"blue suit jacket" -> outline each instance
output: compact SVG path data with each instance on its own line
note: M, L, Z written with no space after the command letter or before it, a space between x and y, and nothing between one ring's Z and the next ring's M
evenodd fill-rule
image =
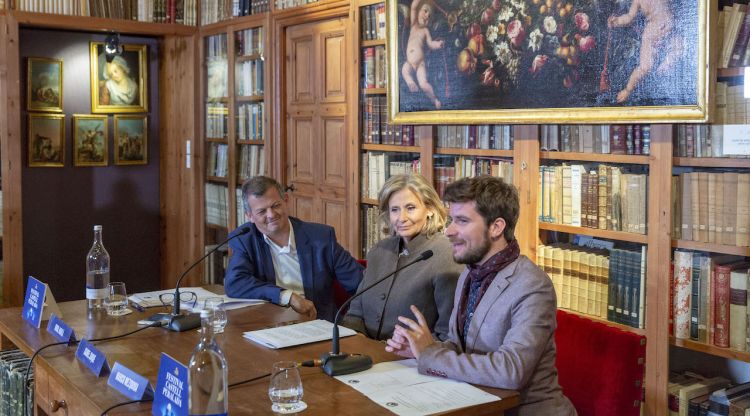
M350 294L354 294L362 278L363 269L349 253L338 244L333 227L321 224L304 222L294 217L289 217L293 228L306 300L311 300L316 308L318 318L333 321L336 309L333 294L333 279L337 280ZM264 299L278 304L282 288L276 285L276 276L270 250L261 233L253 223L247 223L242 227L249 227L251 232L229 241L232 252L224 282L226 294L230 297ZM235 229L230 236L239 232Z

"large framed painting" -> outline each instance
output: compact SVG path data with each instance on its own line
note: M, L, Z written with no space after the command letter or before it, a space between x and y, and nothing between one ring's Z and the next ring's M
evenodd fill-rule
M108 57L104 50L104 42L90 42L91 113L140 113L147 112L148 108L147 79L147 45L140 45L124 44L122 54Z
M27 110L34 111L62 112L63 108L62 102L63 98L63 61L58 59L43 58L37 57L29 57L27 69Z
M76 114L74 117L73 129L74 151L74 166L107 166L108 162L108 117L105 115L82 115Z
M114 115L115 153L115 165L143 165L147 164L147 116L125 115Z
M716 5L706 0L395 0L387 3L388 92L389 116L397 123L587 123L708 121L710 113L709 93L714 75L709 65L708 33Z
M65 129L64 131L65 118L65 114L37 113L29 113L28 118L28 161L30 167L63 167L65 159Z

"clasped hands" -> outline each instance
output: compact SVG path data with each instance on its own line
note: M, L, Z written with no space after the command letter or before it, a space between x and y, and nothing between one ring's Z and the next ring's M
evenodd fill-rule
M435 342L430 329L427 324L425 318L416 306L411 305L410 308L416 318L416 321L399 315L398 320L402 325L395 325L393 336L387 340L385 350L403 357L410 358L419 358L421 354L427 347Z

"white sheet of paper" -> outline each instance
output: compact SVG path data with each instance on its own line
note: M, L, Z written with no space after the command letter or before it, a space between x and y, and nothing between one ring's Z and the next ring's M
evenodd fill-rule
M173 294L175 290L173 289L165 289L156 291L137 293L130 295L129 299L139 304L144 307L148 307L161 306L162 304L159 298L160 294L168 293ZM197 297L196 305L202 305L206 298L211 297L220 297L222 296L209 291L201 287L181 287L179 292L194 292ZM192 302L182 302L182 305L186 305L192 307Z
M282 348L327 340L332 338L333 323L323 320L314 320L296 324L245 332L243 336L248 339L266 347L274 349ZM343 327L339 325L339 329L340 337L355 335L356 332L348 328Z
M722 151L724 155L750 155L750 125L746 124L740 125L723 125L723 147Z
M369 370L359 373L335 377L335 378L362 393L379 405L401 416L427 415L500 400L500 398L463 382L419 374L416 367L416 360L408 360L380 363L375 365Z

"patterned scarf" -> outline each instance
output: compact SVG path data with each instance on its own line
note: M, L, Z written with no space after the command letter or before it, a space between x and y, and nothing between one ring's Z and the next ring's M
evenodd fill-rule
M482 265L468 265L469 272L463 286L461 298L457 315L458 331L462 344L465 348L466 333L476 308L484 294L498 272L517 259L520 254L520 248L516 239L509 243L507 247L494 255Z

